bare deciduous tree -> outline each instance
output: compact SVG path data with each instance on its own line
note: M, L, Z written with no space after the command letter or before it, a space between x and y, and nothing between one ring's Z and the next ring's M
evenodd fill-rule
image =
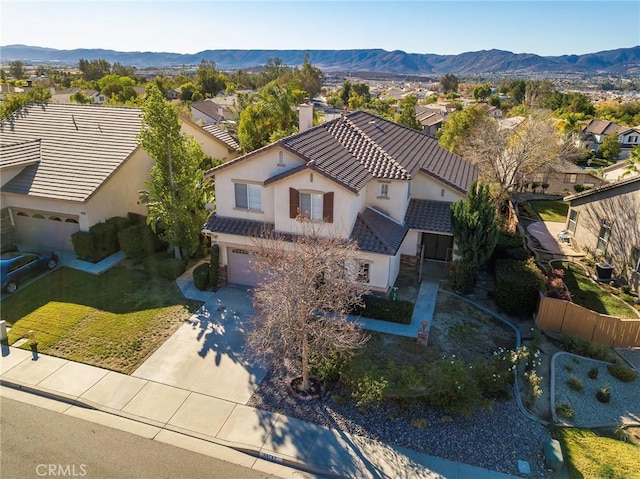
M254 306L257 313L251 320L251 329L248 335L248 345L255 355L280 359L288 359L300 363L304 390L309 391L309 357L326 358L333 352L349 352L361 347L366 343L367 337L357 325L347 320L347 313L353 306L361 303L362 297L368 290L366 283L358 281L359 265L355 243L334 237L324 237L308 222L300 221L302 233L289 241L282 237L259 238L255 242L257 248L255 268L262 276L262 282L254 291Z
M566 146L560 139L556 130L550 120L536 116L530 116L513 130L503 129L498 121L487 116L480 118L461 146L462 157L479 166L481 179L489 182L496 183L500 186L501 196L512 189L521 178L534 172L543 171L562 154Z

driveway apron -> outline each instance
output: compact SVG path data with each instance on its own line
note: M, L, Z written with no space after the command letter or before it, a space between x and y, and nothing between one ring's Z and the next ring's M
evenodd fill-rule
M134 372L132 376L200 393L241 404L246 404L266 373L266 368L252 359L245 349L244 334L248 325L247 319L254 313L247 291L239 288L226 287L216 293L150 357Z

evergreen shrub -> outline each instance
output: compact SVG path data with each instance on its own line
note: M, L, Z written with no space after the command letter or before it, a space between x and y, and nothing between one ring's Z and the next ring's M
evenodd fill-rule
M532 259L526 261L522 261L510 259L503 259L496 262L495 272L496 278L496 284L495 299L497 304L501 309L509 314L530 314L535 311L537 304L539 292L543 287L545 283L544 276Z

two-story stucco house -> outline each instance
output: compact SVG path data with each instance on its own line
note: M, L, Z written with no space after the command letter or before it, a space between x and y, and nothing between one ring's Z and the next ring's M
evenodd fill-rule
M583 129L581 137L579 138L577 146L597 152L604 139L608 135L616 135L621 146L619 158L624 158L628 157L631 151L635 146L640 145L640 127L631 128L619 125L607 120L591 119Z
M464 198L470 184L478 178L476 167L439 146L434 138L364 112L354 112L312 128L312 105L301 105L300 132L210 170L207 174L216 178L216 212L210 216L203 230L220 248L221 267L227 267L228 282L253 286L260 280L252 267L252 252L255 248L255 235L264 229L281 234L300 234L299 212L324 233L354 240L358 244L361 276L367 279L373 291L384 293L394 284L399 271L401 255L447 261L452 258L453 238L450 217L451 202Z

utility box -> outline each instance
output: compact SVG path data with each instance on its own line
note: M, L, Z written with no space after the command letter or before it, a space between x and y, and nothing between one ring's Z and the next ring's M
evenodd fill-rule
M596 263L595 267L597 279L600 282L609 282L612 280L613 272L613 266L609 264L605 263Z

